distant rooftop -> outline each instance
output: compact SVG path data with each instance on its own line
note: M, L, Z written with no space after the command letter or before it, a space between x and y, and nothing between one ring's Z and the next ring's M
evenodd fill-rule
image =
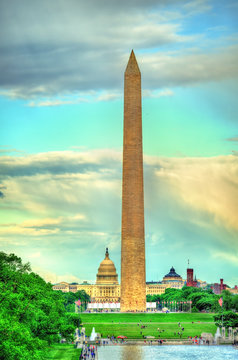
M79 285L92 285L86 281L82 281L84 282Z
M172 265L172 268L171 268L169 273L168 274L164 276L164 278L171 277L180 277L180 275L178 275L175 271L174 267Z

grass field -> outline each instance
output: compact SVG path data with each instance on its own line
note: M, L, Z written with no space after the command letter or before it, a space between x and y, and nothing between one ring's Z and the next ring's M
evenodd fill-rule
M81 352L81 350L79 349L75 349L73 345L58 344L49 348L47 356L46 355L45 360L53 360L53 359L57 360L61 359L62 360L73 360L78 359Z
M120 335L124 335L132 339L143 339L143 336L155 336L155 338L168 339L180 339L178 332L182 332L182 340L190 336L200 336L202 332L209 332L215 335L216 329L213 319L213 314L190 314L186 313L170 314L163 314L159 313L153 314L145 313L147 314L104 314L100 313L98 314L82 314L81 316L83 324L86 330L86 335L90 335L93 327L95 327L95 331L102 334L105 337L114 335L116 337ZM145 325L145 328L141 329L141 325ZM180 321L181 327L177 326ZM180 330L183 326L184 331Z

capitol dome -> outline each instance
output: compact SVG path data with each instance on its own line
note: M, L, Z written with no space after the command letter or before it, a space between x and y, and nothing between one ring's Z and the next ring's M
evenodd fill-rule
M99 267L98 270L96 282L96 285L106 285L113 284L118 285L118 275L117 275L115 266L112 260L110 260L109 255L108 248L106 248L105 259L101 262Z

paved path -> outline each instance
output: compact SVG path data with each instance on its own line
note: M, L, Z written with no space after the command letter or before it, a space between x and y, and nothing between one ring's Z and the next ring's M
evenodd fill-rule
M97 347L92 345L91 344L88 348L88 346L84 345L82 349L82 351L80 359L91 360L98 360L98 354Z

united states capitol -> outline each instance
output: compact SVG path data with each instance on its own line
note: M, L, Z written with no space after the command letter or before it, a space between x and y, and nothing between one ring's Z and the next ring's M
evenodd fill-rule
M110 259L109 254L108 248L106 248L105 258L100 264L96 277L96 281L95 284L91 284L86 281L80 284L74 283L61 282L52 286L54 290L60 290L63 292L76 292L80 290L84 290L90 297L92 302L99 303L116 303L120 302L120 296L121 292L120 285L118 281L118 276L114 262ZM163 278L162 281L156 281L146 282L146 295L163 294L167 288L173 288L180 289L186 284L186 280L176 273L175 269L172 266L170 270ZM197 286L201 287L205 287L207 283L196 279Z

